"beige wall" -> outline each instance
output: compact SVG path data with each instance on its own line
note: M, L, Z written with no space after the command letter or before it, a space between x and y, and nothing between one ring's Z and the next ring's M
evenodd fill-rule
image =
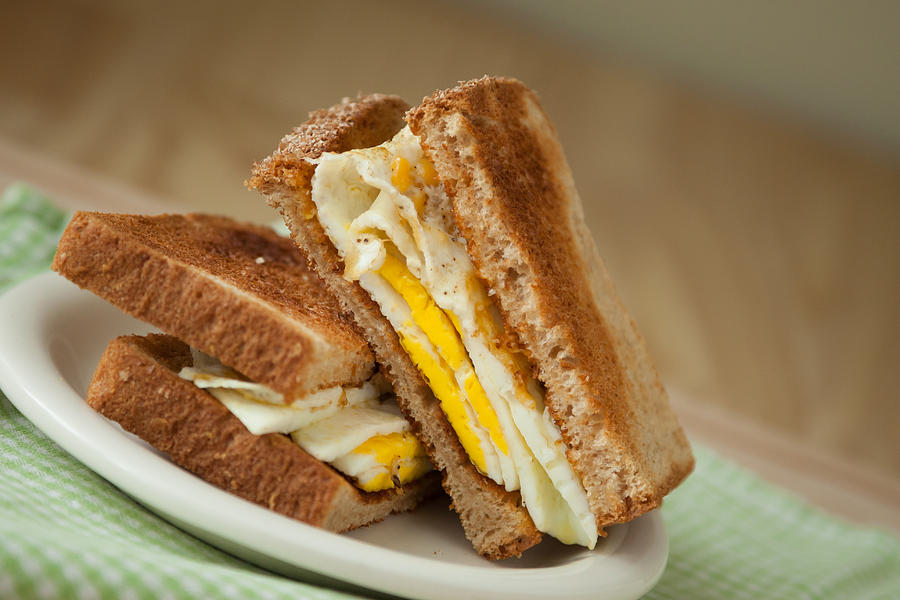
M798 118L810 119L871 142L900 148L900 2L889 0L793 0L773 1L711 0L647 1L588 0L552 2L544 0L487 0L481 4L556 31L599 53L611 53L676 78L692 80L708 87L790 112Z

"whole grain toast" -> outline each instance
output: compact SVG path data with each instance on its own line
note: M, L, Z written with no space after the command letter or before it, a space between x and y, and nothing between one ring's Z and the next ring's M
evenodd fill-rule
M566 442L568 459L580 476L599 526L626 521L660 505L662 498L689 474L694 465L689 443L674 414L641 335L619 299L585 222L581 201L555 131L533 91L514 79L483 78L428 97L405 116L447 189L455 219L479 275L493 291L507 328L516 333L546 390L547 405Z
M152 334L146 337L124 336L112 341L102 356L88 390L87 401L91 407L166 454L176 463L217 487L289 517L333 531L345 531L382 519L391 513L410 510L438 488L437 476L432 474L400 488L374 493L362 492L329 466L306 453L285 434L252 435L227 408L208 393L178 375L181 368L192 364L189 346L170 336Z
M401 346L398 336L377 305L359 285L343 278L343 263L316 218L316 209L309 193L314 166L310 161L325 152L338 152L377 145L390 138L406 124L402 118L409 105L394 96L372 95L312 113L309 120L284 138L275 153L257 164L248 185L264 194L271 205L280 211L295 241L310 258L312 264L333 294L353 316L372 346L378 361L393 385L398 402L437 469L442 472L444 489L451 496L454 509L458 512L466 535L480 554L495 560L517 555L542 539L522 504L519 492L509 492L480 474L470 461L436 399L416 367Z
M61 239L51 268L83 288L88 289L133 316L147 322L233 367L254 381L265 384L290 399L318 389L338 385L353 385L363 382L375 371L372 352L352 322L340 316L340 308L324 289L295 244L270 229L209 215L171 215L143 216L79 212L74 215Z

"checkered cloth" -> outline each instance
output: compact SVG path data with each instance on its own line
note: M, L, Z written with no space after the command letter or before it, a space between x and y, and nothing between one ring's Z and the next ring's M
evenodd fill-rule
M57 242L68 220L66 214L55 207L49 199L24 184L16 183L6 188L0 198L0 291L33 274L38 270L46 268L55 253Z
M0 393L0 598L261 598L322 599L351 598L348 594L279 577L228 555L187 534L149 512L67 454L32 425ZM708 450L696 445L697 471L666 500L663 511L670 538L670 562L659 584L647 595L647 599L796 599L801 598L900 599L900 540L887 532L849 525L823 513ZM46 268L67 216L33 189L19 185L8 188L0 200L0 289Z

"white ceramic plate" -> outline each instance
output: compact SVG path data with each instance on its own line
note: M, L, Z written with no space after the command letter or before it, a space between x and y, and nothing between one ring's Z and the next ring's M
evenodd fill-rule
M608 600L638 598L653 586L664 569L669 547L661 514L657 510L628 524L614 527L593 552L548 540L525 553L523 558L492 562L482 559L472 550L444 496L429 502L413 513L393 516L379 524L339 535L299 523L224 492L189 474L136 438L91 410L82 399L102 350L117 335L149 332L151 328L50 272L32 279L0 296L0 383L4 392L25 416L76 458L157 514L212 544L256 564L288 576L347 589L426 599L486 598L604 598Z

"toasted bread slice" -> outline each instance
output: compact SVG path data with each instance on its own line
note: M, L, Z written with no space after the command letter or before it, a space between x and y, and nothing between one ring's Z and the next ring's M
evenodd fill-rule
M182 340L291 399L324 387L360 384L374 372L374 356L354 325L340 316L340 308L325 291L316 275L307 269L306 260L293 243L269 229L209 215L176 215L140 216L79 212L73 217L60 242L52 268L80 286L90 290L126 312Z
M189 346L171 336L151 335L146 337L126 336L113 340L104 353L88 388L87 401L91 407L166 454L176 463L217 487L292 518L333 531L345 531L382 519L391 513L411 510L427 495L438 489L437 475L432 474L400 488L374 493L363 493L329 466L311 456L283 434L252 435L224 405L209 394L177 375L181 368L192 364Z
M433 463L443 474L443 486L453 500L453 508L458 512L466 535L480 554L493 559L514 556L541 541L541 536L522 504L519 492L509 492L480 474L470 461L430 389L402 347L396 333L377 305L359 285L343 278L343 263L316 218L316 208L311 199L310 187L315 168L311 161L325 152L338 152L377 145L389 139L406 124L402 118L408 106L398 97L375 95L349 101L311 114L310 119L284 138L275 153L256 165L248 185L264 194L270 203L280 211L296 242L310 258L312 264L344 308L354 316L393 385L399 404L428 452Z
M546 402L567 446L567 455L588 493L588 500L600 526L626 521L660 505L662 498L688 475L694 466L690 446L674 414L641 335L619 299L584 220L581 202L557 136L536 95L518 80L485 77L433 95L408 113L407 119L447 189L457 223L480 277L492 288L507 327L516 333L547 391Z

